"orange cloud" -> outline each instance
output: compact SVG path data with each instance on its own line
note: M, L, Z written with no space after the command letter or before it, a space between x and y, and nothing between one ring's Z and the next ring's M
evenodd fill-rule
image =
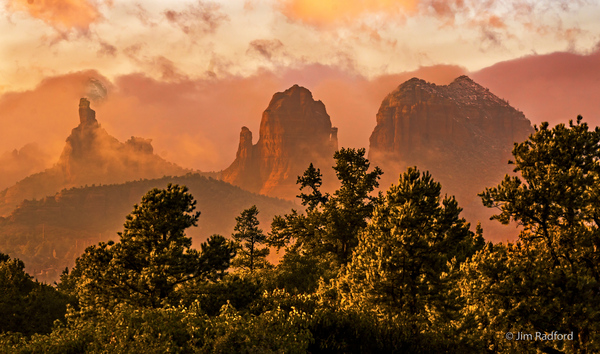
M489 26L493 27L494 28L505 28L506 26L506 25L502 19L500 19L500 17L493 15L489 17L487 22Z
M334 126L339 127L339 145L345 147L368 147L368 139L375 126L375 116L383 99L400 84L414 76L438 84L447 84L460 75L467 74L499 96L506 99L535 123L547 120L553 123L564 122L581 114L593 125L598 124L600 93L600 53L581 56L565 53L521 59L497 65L473 74L458 66L441 65L421 68L416 71L382 76L371 79L335 67L320 65L302 65L295 69L282 68L272 71L263 70L250 77L231 76L220 79L191 79L179 73L176 80L159 81L140 74L120 76L111 83L96 72L83 72L47 79L32 91L0 95L0 115L3 119L0 131L0 153L35 142L55 160L62 149L66 138L79 121L77 108L80 96L97 97L93 105L97 119L108 132L123 142L134 136L152 139L155 153L184 167L205 170L219 170L228 166L235 157L241 126L248 126L257 140L261 116L274 93L298 84L311 90L315 99L323 101Z
M271 40L261 39L251 41L248 49L246 52L247 54L252 53L258 54L260 56L270 60L271 59L282 51L284 46L281 41L277 39Z
M2 166L2 172L0 175L0 191L8 187L31 174L39 172L50 166L51 162L49 157L46 153L42 151L38 145L34 143L24 145L21 149L15 149L12 151L7 151L0 154L0 166Z
M87 30L90 24L100 19L101 15L98 9L97 3L87 0L8 0L8 8L13 11L25 11L35 18L40 19L58 29L70 29L74 28L82 30Z
M2 129L0 129L0 152L9 151L29 143L38 143L39 147L56 159L64 145L65 139L77 124L78 120L77 102L79 102L79 98L88 95L90 78L101 79L104 83L107 80L94 71L87 71L67 75L54 77L45 79L34 89L22 92L9 92L0 96L0 115L2 119Z
M189 35L199 35L209 33L213 33L221 23L228 20L228 16L221 12L221 8L218 4L200 2L188 5L183 11L168 10L164 12L164 15L169 22L177 26L185 33Z
M415 10L419 0L374 0L370 1L358 0L331 0L327 1L319 0L287 0L283 2L283 13L290 18L296 19L313 24L327 24L335 22L354 19L368 13L410 12Z

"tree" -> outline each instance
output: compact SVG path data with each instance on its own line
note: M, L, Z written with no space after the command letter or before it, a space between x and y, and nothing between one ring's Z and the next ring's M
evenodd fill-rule
M152 189L143 197L140 205L135 205L132 213L127 216L123 232L119 233L120 242L115 243L111 241L87 248L85 252L77 261L73 273L77 278L77 289L80 301L85 305L98 305L109 308L120 302L125 302L139 306L160 307L177 300L177 294L185 283L198 278L216 278L225 269L231 256L231 246L220 237L214 235L203 247L203 254L191 248L191 238L185 236L185 228L196 226L200 213L195 211L196 202L187 187L169 184L166 189Z
M208 241L201 244L201 267L205 270L207 279L213 281L222 280L230 266L232 261L236 254L237 248L235 244L219 234L210 235Z
M267 266L266 256L269 254L269 249L265 247L260 249L260 246L266 243L266 236L258 226L259 222L257 216L259 212L255 204L251 207L243 211L240 216L236 217L236 223L232 237L239 245L238 258L233 261L235 266L248 269L252 274L256 268L263 268Z
M513 220L524 227L517 242L506 246L498 245L483 252L466 267L463 288L474 308L484 313L493 305L503 309L487 318L491 331L504 332L513 329L528 328L543 332L573 333L576 338L568 343L556 342L536 343L554 350L567 350L571 352L592 352L600 350L600 264L600 127L590 131L579 115L576 122L570 121L568 127L561 123L550 130L548 123L543 123L527 141L515 145L513 151L516 176L506 176L498 186L487 189L480 195L485 206L498 208L500 212L492 218L506 224ZM492 261L525 265L504 270L502 264Z
M365 227L367 220L371 215L378 198L370 194L379 185L378 181L382 172L377 166L369 173L370 162L364 157L365 149L342 149L334 153L336 164L333 168L341 185L333 194L321 193L322 173L311 164L302 176L298 177L298 182L301 190L309 189L309 193L302 193L298 196L301 200L303 205L307 206L306 215L299 214L295 211L283 217L276 217L273 222L270 238L272 244L280 247L285 244L289 245L287 252L299 252L322 258L330 258L333 266L337 268L349 262L354 248L357 244L359 231Z
M462 305L455 284L460 264L484 245L480 229L477 235L469 230L469 224L460 215L461 209L453 197L441 197L441 185L433 180L428 172L420 173L418 169L411 167L400 178L398 184L390 187L382 203L377 206L368 225L360 237L345 278L340 284L347 304L374 311L381 316L409 325L410 332L415 337L427 331L438 330L458 317L458 312Z
M311 162L309 166L302 176L299 176L297 180L297 184L300 184L300 190L307 188L311 190L309 194L304 193L300 193L297 197L301 199L302 205L307 206L307 210L315 210L320 205L326 203L329 198L329 194L324 194L319 190L322 185L322 175L319 169L316 169Z
M67 298L51 286L34 281L24 270L25 266L21 260L12 258L0 252L0 332L19 332L25 335L30 335L36 333L50 333L54 320L63 319L66 312Z
M305 215L294 210L285 216L276 216L272 223L269 238L270 245L280 248L286 246L286 252L278 267L278 286L286 287L288 291L309 292L315 289L320 279L328 280L336 276L340 268L347 265L358 242L358 235L366 225L379 198L371 194L379 185L378 181L382 173L378 166L369 172L370 162L364 157L366 149L342 149L334 153L335 164L333 168L341 185L333 194L321 192L322 173L311 164L301 177L297 177L301 192L298 196L307 208Z

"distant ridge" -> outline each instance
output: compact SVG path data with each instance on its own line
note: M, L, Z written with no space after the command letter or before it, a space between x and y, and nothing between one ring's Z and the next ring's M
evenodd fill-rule
M118 240L117 231L122 231L126 216L148 191L153 188L165 188L169 182L187 186L197 202L197 208L201 213L198 226L186 230L187 235L193 238L195 248L209 236L216 233L229 237L235 224L235 218L244 210L256 204L259 211L258 218L263 229L267 230L274 215L282 215L289 212L291 208L299 208L291 202L252 193L222 181L196 174L191 173L184 176L135 181L117 184L66 189L54 195L39 200L22 202L7 218L0 218L0 251L23 260L27 266L27 270L40 280L55 281L66 266L72 267L76 258L81 255L87 246L111 239Z
M150 139L132 137L123 144L111 136L101 127L96 118L95 111L90 108L90 102L85 98L81 98L79 105L79 113L80 123L67 138L65 146L59 159L53 167L27 177L0 193L0 215L8 215L22 200L40 198L54 194L64 188L68 188L94 184L120 183L141 178L156 178L168 175L182 175L191 171L169 162L154 154Z

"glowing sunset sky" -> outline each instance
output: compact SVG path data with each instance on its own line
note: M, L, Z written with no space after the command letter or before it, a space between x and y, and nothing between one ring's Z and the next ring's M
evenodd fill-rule
M0 46L3 57L0 63L2 91L33 88L43 77L81 70L95 69L110 79L127 74L141 72L158 80L175 80L181 76L192 78L221 77L231 75L249 76L264 68L271 70L316 63L340 68L369 77L415 70L419 67L440 64L458 65L472 71L503 61L527 55L564 51L590 53L600 40L600 6L597 1L520 0L516 1L419 0L343 0L321 1L317 0L195 1L163 1L9 0L2 9Z
M89 79L99 80L107 89L107 98L91 103L102 126L122 141L133 135L152 138L156 153L185 167L207 170L221 170L234 159L240 127L249 126L257 140L260 117L273 94L297 83L310 89L325 104L335 126L340 127L340 143L344 146L367 147L378 107L385 95L413 75L445 85L460 74L467 74L521 110L536 124L546 119L556 124L581 114L596 125L600 116L600 2L596 0L371 0L254 0L188 1L52 0L9 0L0 2L0 115L3 127L0 131L0 161L12 177L0 181L0 189L38 168L49 166L58 156L71 129L77 125L77 98L89 94Z

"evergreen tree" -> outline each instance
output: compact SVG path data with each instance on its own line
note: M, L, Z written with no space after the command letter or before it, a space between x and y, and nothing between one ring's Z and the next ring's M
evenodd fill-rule
M203 247L203 254L191 248L192 239L185 236L185 228L196 226L200 213L194 211L196 202L185 186L181 186L169 184L166 189L152 189L143 197L140 205L135 205L132 213L127 216L123 232L119 234L120 242L115 243L111 241L87 248L84 254L77 260L73 275L76 279L77 293L80 301L84 306L97 305L110 308L122 301L139 306L160 307L176 301L183 285L191 280L214 278L224 271L233 248L217 236L213 236Z
M428 172L421 173L415 168L409 168L400 178L398 184L390 187L382 203L376 208L368 225L360 237L345 279L340 282L346 304L373 311L389 320L404 324L414 337L426 331L440 331L447 324L458 317L462 303L455 285L460 264L484 245L480 228L477 235L469 230L469 224L460 215L461 209L453 197L440 197L441 185L433 180Z
M496 187L486 189L481 195L484 205L501 210L494 218L505 224L513 220L524 227L516 243L487 248L465 266L462 287L470 302L471 314L487 324L488 342L500 347L518 344L508 342L501 337L508 331L519 331L573 333L574 341L537 341L531 345L543 351L600 352L600 231L600 129L591 130L579 116L576 123L560 124L550 129L548 123L543 123L527 141L516 145L513 151L516 176L508 176Z
M55 320L64 318L68 298L51 286L34 281L31 276L26 273L24 263L18 259L12 259L7 255L0 253L0 333L7 332L19 332L25 335L30 335L36 333L49 333Z
M259 227L259 223L257 216L259 212L256 206L255 205L243 211L240 216L236 217L236 223L232 237L239 245L238 255L234 262L234 266L246 269L253 273L256 268L264 268L268 266L268 262L266 261L266 257L269 253L269 248L260 246L265 245L267 237Z
M237 248L235 244L219 234L215 234L210 236L208 240L201 244L201 267L205 270L207 279L213 281L222 280L230 266L232 261L236 254Z
M276 216L272 222L269 243L273 246L286 248L286 252L278 267L278 286L286 288L290 291L309 292L315 289L320 279L330 280L337 275L338 270L350 261L352 253L358 242L358 235L365 226L380 198L371 194L379 185L378 181L382 172L377 166L369 172L370 163L365 157L365 149L342 149L334 153L336 163L333 168L341 186L332 194L321 192L322 173L311 164L297 182L302 192L298 196L306 208L306 214L299 213L295 210L284 216Z
M289 245L288 251L302 253L331 259L335 268L348 263L351 259L352 251L357 244L359 231L364 228L378 199L370 194L379 185L378 181L382 171L377 167L369 172L370 163L365 157L365 149L342 149L334 153L336 164L333 168L341 185L333 194L321 193L322 173L311 164L304 174L297 179L301 190L309 188L309 193L302 193L298 196L301 200L303 205L307 206L306 215L300 214L293 210L291 214L275 218L272 225L271 241L273 245L281 246L285 244Z

